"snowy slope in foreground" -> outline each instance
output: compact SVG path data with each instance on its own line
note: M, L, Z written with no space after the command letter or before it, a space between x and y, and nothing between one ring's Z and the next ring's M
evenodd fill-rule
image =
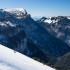
M14 51L4 46L0 45L0 70L56 70L48 66L42 64L26 56L21 54L21 53L16 52L15 54Z

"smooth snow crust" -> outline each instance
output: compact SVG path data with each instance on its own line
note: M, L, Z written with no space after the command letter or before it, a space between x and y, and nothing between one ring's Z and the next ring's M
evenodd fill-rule
M21 54L21 53L16 52L16 53L12 50L4 46L0 45L0 70L56 70L48 66L42 64L26 56Z

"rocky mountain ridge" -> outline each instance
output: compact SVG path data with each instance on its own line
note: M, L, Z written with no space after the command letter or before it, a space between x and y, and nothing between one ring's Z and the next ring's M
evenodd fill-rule
M55 25L54 24L56 23L51 23L49 24L42 21L37 21L37 22L32 19L30 15L31 14L29 14L23 9L22 8L19 12L19 10L15 9L17 11L13 13L13 11L12 11L13 9L1 9L0 12L0 44L2 44L10 48L20 52L30 57L35 57L39 58L43 61L50 64L50 65L54 65L56 62L58 57L62 56L69 52L70 52L70 48L68 44L67 46L67 43L65 43L66 39L60 35L58 38L54 30L56 30ZM65 23L64 24L60 23L64 21L62 21L63 20L66 19L65 22L70 23L69 22L69 20L68 19L62 17L62 19L62 20L59 17L59 20L61 21L57 21L59 22L58 25L58 29L59 27L60 29L59 25L65 25ZM60 28L61 34L64 30L62 32L61 30ZM56 32L59 34L60 34L60 33ZM68 37L67 41L69 39ZM23 12L25 11L26 13ZM53 17L52 20L54 19ZM67 26L69 26L68 24ZM51 28L52 26L53 28ZM53 29L54 27L55 29ZM64 39L65 41L63 41Z

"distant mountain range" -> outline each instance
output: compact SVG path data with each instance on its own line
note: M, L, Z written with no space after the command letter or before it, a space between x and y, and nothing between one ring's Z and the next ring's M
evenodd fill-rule
M69 17L67 17L61 16L48 18L44 17L39 20L35 21L31 18L31 15L27 13L27 11L22 8L18 8L14 9L0 9L0 44L4 45L8 47L24 54L30 57L36 57L40 59L46 63L49 63L50 66L57 66L55 65L58 60L59 57L63 57L66 54L70 52L70 21ZM60 68L60 66L57 67Z

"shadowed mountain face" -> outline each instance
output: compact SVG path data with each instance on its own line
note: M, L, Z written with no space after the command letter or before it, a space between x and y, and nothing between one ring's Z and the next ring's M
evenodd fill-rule
M58 17L54 17L48 18L44 17L37 21L38 22L38 26L39 25L45 29L47 32L48 30L48 34L49 33L56 38L57 38L63 41L64 42L70 47L70 18L69 17L59 16ZM59 69L59 70L63 70L61 69L65 70L69 70L70 68L70 59L69 61L70 57L70 52L68 53L67 53L58 58L56 62L55 63L55 67ZM61 46L58 45L62 45L60 44L57 45L59 46L57 49L61 49L59 48ZM64 45L63 48L62 49L64 49ZM53 41L54 43L54 40ZM56 41L56 40L55 39L55 41ZM59 41L58 40L58 42L59 42ZM55 45L56 45L56 44L55 43ZM67 47L66 46L66 48L67 48ZM65 50L66 52L66 49ZM61 54L61 51L60 52Z
M60 70L64 69L65 70L69 70L70 68L70 52L68 53L63 56L59 58L58 59L55 65L57 69L58 67Z
M55 37L60 39L65 42L70 46L70 18L69 17L59 16L57 17L46 18L44 17L42 18L38 21L39 25L40 25L44 28L52 35Z
M31 57L37 57L46 62L50 62L50 64L54 64L56 59L56 57L62 56L63 55L67 53L68 52L70 52L70 48L66 43L50 34L46 29L36 22L31 18L30 14L29 14L24 10L22 11L21 9L20 11L15 9L16 10L12 11L14 9L10 10L11 11L4 9L6 10L1 9L0 12L0 17L1 15L0 20L0 44L2 44L8 47L18 51Z

